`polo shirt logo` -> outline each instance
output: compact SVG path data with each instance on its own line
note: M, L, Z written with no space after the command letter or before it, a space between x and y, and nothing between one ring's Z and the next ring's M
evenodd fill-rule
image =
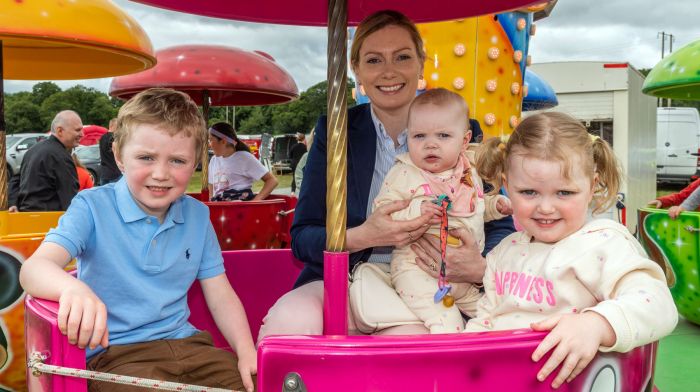
M185 256L186 254L186 259L189 260L190 258L190 249L188 249L190 248L186 249Z

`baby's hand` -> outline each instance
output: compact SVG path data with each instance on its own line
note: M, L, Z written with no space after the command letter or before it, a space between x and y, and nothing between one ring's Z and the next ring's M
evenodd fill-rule
M442 211L441 207L434 203L427 200L422 202L420 207L421 215L432 215L431 219L430 224L440 224L440 218L442 215Z
M662 204L661 200L655 199L650 201L646 204L648 205L655 208L661 208Z
M237 353L238 359L238 369L240 373L244 386L247 392L253 392L254 386L253 378L257 373L257 352L253 349L246 352Z
M67 336L70 344L77 344L81 349L87 346L93 349L100 345L107 348L109 341L107 323L107 313L106 306L86 284L76 280L74 285L63 291L59 299L59 309L57 317L58 326L61 332Z
M679 216L681 212L685 211L685 209L680 206L673 206L668 209L668 213L670 218L673 219L675 219Z
M513 213L512 205L510 199L509 199L505 197L499 197L497 201L496 207L499 213L503 215L512 215Z
M533 361L538 362L546 353L555 348L552 354L536 376L539 381L543 381L562 363L561 369L551 386L556 389L565 381L570 382L581 373L597 353L600 346L613 346L616 339L614 331L606 319L599 314L591 311L580 314L566 315L558 315L540 322L531 324L531 328L536 331L551 331L538 346L531 357Z

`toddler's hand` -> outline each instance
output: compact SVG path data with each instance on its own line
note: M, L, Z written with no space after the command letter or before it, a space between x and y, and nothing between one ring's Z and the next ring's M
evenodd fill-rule
M240 373L244 386L247 392L253 392L255 385L253 381L253 377L257 374L257 354L255 350L249 350L249 352L237 353L238 357L238 369Z
M675 219L679 216L681 212L685 211L685 209L680 206L673 206L668 209L668 213L670 218L673 219Z
M655 208L661 208L662 204L660 200L656 199L648 202L647 205L648 205Z
M561 369L551 385L555 389L562 385L564 381L570 382L581 373L597 353L600 346L613 346L616 338L612 327L604 317L597 313L591 311L580 314L564 315L558 315L540 322L531 324L531 328L536 331L551 331L537 347L532 356L532 360L537 362L548 352L554 348L553 352L536 377L539 381L543 381L562 363Z
M512 205L510 199L509 199L505 197L500 197L497 201L496 207L499 213L503 215L512 215L513 213Z
M88 346L93 349L100 345L107 348L109 341L107 323L107 310L104 304L88 286L81 282L76 280L76 284L63 291L59 299L59 309L57 317L58 326L61 332L67 336L70 344L76 344L82 349Z
M434 203L426 200L422 202L420 207L421 215L432 215L431 219L429 223L432 224L440 224L440 218L442 215L442 211L441 207Z

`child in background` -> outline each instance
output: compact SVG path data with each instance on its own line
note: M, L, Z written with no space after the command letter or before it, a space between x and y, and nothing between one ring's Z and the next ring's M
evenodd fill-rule
M669 208L668 212L669 216L673 219L677 218L681 212L686 211L693 211L697 210L700 206L700 188L696 188L679 206L674 206Z
M499 219L510 213L509 200L503 196L487 197L485 202L482 183L473 165L473 151L465 151L471 137L468 122L468 108L462 97L445 89L438 88L429 90L414 99L409 109L408 128L408 153L400 155L386 177L383 186L374 202L374 209L397 200L411 200L408 207L391 215L396 220L409 220L427 213L434 213L433 226L428 232L439 237L439 225L442 214L440 207L434 201L443 194L451 200L451 208L447 211L450 229L467 228L477 240L480 251L484 248L484 221ZM416 255L409 244L393 250L391 258L391 277L394 288L411 310L423 321L431 333L446 333L463 331L464 323L460 310L466 314L474 316L476 308L476 303L481 296L479 289L471 284L453 284L450 294L455 300L456 307L443 305L442 301L435 302L434 296L438 288L438 282L416 265ZM433 271L438 271L439 265L432 264Z
M262 200L269 196L278 184L277 178L261 164L250 151L249 147L239 139L233 127L229 123L221 122L213 125L209 130L209 144L214 154L209 162L208 184L211 201ZM256 196L251 189L255 180L262 180L265 184Z
M656 208L670 207L668 211L670 217L674 219L683 211L691 211L698 210L700 206L697 205L691 208L689 204L683 202L696 192L695 191L700 188L700 179L697 179L685 188L680 191L680 192L663 196L649 202L648 204Z
M256 372L256 353L243 307L225 275L221 251L205 205L184 194L207 138L203 119L195 103L185 94L168 89L150 89L136 95L119 110L113 147L117 164L124 175L119 181L81 192L73 199L69 208L33 255L22 266L20 280L25 290L33 296L59 301L58 326L71 343L87 349L87 368L91 370L222 388L254 390L252 377ZM197 331L188 321L187 293L195 278L199 280L210 311L218 327L237 355L213 347L210 333ZM89 390L140 392L143 388L89 380ZM76 278L62 270L72 258L77 258L78 272Z
M550 332L533 353L532 359L537 362L552 348L554 352L536 376L541 382L562 362L562 368L551 385L555 388L577 376L586 366L599 350L625 352L663 337L672 331L677 321L677 313L662 271L659 266L648 258L640 245L624 226L607 219L586 221L588 206L592 205L594 213L604 211L615 202L620 180L618 164L611 148L604 140L590 136L579 121L565 114L550 112L527 117L516 129L504 147L498 137L487 141L477 160L480 175L498 188L503 182L512 203L513 213L524 229L507 237L487 255L487 267L484 279L485 296L478 303L477 316L468 323L466 331L485 331L524 328Z
M92 188L94 186L94 182L89 172L81 162L76 153L72 151L72 158L75 165L78 176L79 187L79 191L86 189Z

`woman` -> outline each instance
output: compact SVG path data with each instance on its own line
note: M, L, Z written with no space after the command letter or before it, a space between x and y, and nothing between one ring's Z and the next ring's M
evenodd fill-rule
M278 183L276 177L267 170L251 153L248 146L240 141L231 125L224 122L220 122L213 125L209 130L209 144L214 154L209 163L208 186L211 201L254 200L264 200L274 190ZM259 194L255 195L251 189L253 182L260 179L265 182Z
M397 155L407 151L406 132L409 106L415 95L425 59L422 40L414 24L402 14L394 11L380 11L366 18L357 28L351 50L351 66L358 82L370 98L371 104L358 105L348 111L347 170L347 219L346 248L350 253L351 268L363 259L372 262L390 262L392 246L404 246L420 238L412 247L418 255L418 265L431 276L438 277L431 267L439 258L438 241L432 236L421 237L428 227L431 216L425 215L409 221L393 221L390 214L408 207L408 201L397 201L371 212L371 205ZM306 264L296 283L296 288L279 299L267 314L258 339L273 334L322 334L323 276L323 255L326 239L326 116L319 118L304 174L304 182L296 209L294 223L291 230L293 253ZM485 261L479 252L474 239L465 229L451 234L462 239L463 246L450 249L446 259L448 281L481 283L485 268ZM513 231L512 220L508 218L486 227L486 252ZM428 333L427 329L419 324L384 329L382 334ZM358 333L350 316L349 333Z

